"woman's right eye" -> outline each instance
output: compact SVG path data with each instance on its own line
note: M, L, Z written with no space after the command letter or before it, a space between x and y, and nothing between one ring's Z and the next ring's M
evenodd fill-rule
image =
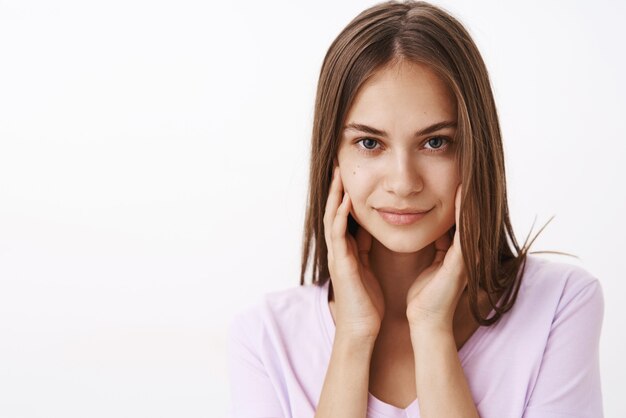
M378 141L372 138L365 137L359 139L354 143L358 144L360 143L364 146L359 146L357 147L359 151L364 153L367 154L371 154L376 152L377 151L374 147L378 144Z

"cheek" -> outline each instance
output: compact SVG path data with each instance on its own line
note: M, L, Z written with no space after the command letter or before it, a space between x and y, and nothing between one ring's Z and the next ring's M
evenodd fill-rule
M447 217L453 221L454 221L455 217L455 206L456 194L460 181L455 178L451 178L444 186L445 190L445 196L443 196L444 201L444 205L446 212Z
M459 174L455 164L451 161L440 164L433 164L427 171L429 178L429 182L432 186L446 195L453 194L453 196L460 181Z
M455 166L451 164L443 165L444 166L434 167L429 173L427 187L433 191L443 208L447 216L454 216L454 209L456 193L460 180L458 173Z
M363 170L361 168L359 164L345 164L340 166L340 170L343 187L350 197L352 205L351 206L350 212L355 220L359 216L355 216L355 212L360 213L367 199L369 187L368 185L368 181L371 177Z
M340 171L342 184L344 189L353 199L357 199L359 193L362 188L362 181L361 174L362 174L357 166L350 164L345 164L340 167Z

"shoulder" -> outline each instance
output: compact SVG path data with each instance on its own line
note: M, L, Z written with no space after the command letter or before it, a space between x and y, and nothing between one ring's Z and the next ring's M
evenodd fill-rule
M568 262L550 260L533 255L528 255L518 293L512 308L500 318L499 322L488 328L487 333L492 337L491 344L495 347L506 347L517 355L526 355L529 360L535 361L535 365L539 364L549 340L558 345L564 341L576 341L571 344L580 344L580 338L587 338L596 342L602 326L604 307L602 288L599 280L585 268Z
M536 277L531 278L530 282L534 281L538 291L531 294L529 300L535 299L546 305L545 309L534 303L538 310L546 313L544 323L532 322L524 334L529 342L531 349L525 349L526 353L535 353L535 355L526 357L532 360L531 386L526 395L526 404L524 416L532 417L559 416L602 416L602 400L599 367L599 345L603 321L604 303L602 287L599 279L583 267L563 262L543 261L536 272ZM543 292L550 295L548 299L543 299ZM529 318L534 311L528 310Z
M232 318L230 324L231 336L244 335L248 338L260 337L261 333L267 328L271 328L275 331L294 328L298 326L305 327L307 323L316 318L319 298L322 288L317 285L307 284L294 286L268 292L262 295L253 303L236 312Z
M313 308L315 303L316 298L321 289L318 285L308 284L295 286L269 292L264 295L264 303L266 308L277 314L299 314L303 311Z
M554 317L564 310L591 304L593 310L603 310L603 298L602 287L599 279L585 268L579 265L562 261L549 260L535 255L528 255L519 294L521 304L528 307L550 309Z
M567 262L550 260L534 255L528 255L524 272L524 276L522 282L522 287L527 291L552 293L557 292L564 297L573 295L590 286L595 286L600 287L600 282L598 278L582 266Z

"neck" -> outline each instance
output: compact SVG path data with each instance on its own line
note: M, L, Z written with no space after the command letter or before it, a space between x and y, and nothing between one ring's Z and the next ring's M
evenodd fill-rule
M385 300L385 320L398 321L403 322L407 321L406 314L407 305L406 300L408 290L420 273L432 263L435 255L434 242L415 253L400 253L391 251L373 237L370 252L370 266L374 275L379 281Z

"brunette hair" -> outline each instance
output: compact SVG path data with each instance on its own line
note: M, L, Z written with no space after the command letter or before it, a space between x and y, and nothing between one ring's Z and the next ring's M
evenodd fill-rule
M460 224L462 233L460 237L468 279L468 299L474 319L481 325L492 325L505 313L511 309L516 299L524 270L528 249L552 218L538 232L527 246L529 234L521 249L517 243L510 223L507 199L503 149L497 113L487 69L473 40L461 23L446 11L426 1L385 1L364 10L346 26L332 43L324 58L318 82L313 121L308 195L303 238L300 285L306 284L304 279L313 243L312 283L321 286L329 280L329 275L323 219L333 168L333 159L337 153L342 124L360 86L380 69L405 61L428 65L446 83L456 97L457 111L456 155L463 185ZM479 287L487 291L494 314L491 318L482 318L477 303ZM358 225L350 214L347 228L353 235ZM498 295L503 295L501 305L496 307Z

